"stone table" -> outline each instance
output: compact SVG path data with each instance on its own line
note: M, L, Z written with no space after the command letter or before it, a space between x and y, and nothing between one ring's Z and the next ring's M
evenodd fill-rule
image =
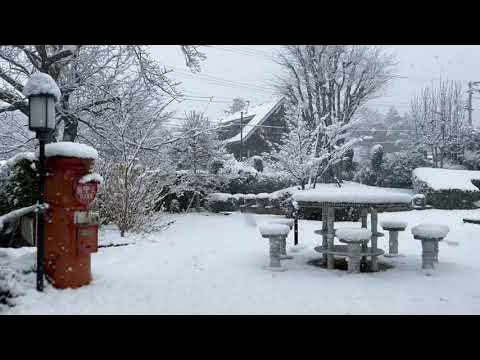
M335 209L350 208L359 208L361 211L361 224L362 228L367 228L367 217L369 212L371 217L371 247L364 245L361 253L364 260L369 256L371 259L371 271L378 271L378 264L377 257L384 254L383 250L377 247L377 238L384 235L378 231L378 211L382 212L389 208L396 208L411 204L411 195L404 193L391 192L384 189L366 186L362 186L358 189L350 187L346 189L333 187L326 192L324 188L309 190L299 191L294 194L293 198L298 208L314 208L322 210L322 229L315 231L318 234L322 235L322 245L315 248L316 251L322 253L327 264L327 269L334 269L335 255L346 256L349 254L345 245L335 245L334 240L335 236L334 232L335 214Z

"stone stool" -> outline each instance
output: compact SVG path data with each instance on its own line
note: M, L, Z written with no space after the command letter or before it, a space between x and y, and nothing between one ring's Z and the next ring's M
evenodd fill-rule
M348 248L348 273L360 273L360 267L362 255L362 245L368 243L372 236L371 231L365 228L341 228L336 231L336 235L341 243L346 243Z
M281 224L267 223L259 226L260 232L263 238L268 238L270 245L270 265L265 268L272 271L285 271L286 269L281 266L280 259L282 239L283 241L289 233L290 229L287 225Z
M286 237L282 240L281 244L280 253L280 259L282 260L289 259L293 259L293 257L289 255L287 255L286 248ZM290 230L292 230L294 224L294 220L292 219L288 219L284 218L286 219L276 219L272 221L271 222L271 223L276 224L283 224L289 226Z
M387 220L389 221L382 221L381 225L384 230L389 231L389 253L384 256L388 257L393 257L398 256L398 231L403 231L407 228L407 223L400 221Z
M449 231L449 227L445 225L437 224L422 223L416 226L411 229L414 238L422 241L422 269L434 269L434 263L438 263L438 256L439 250L438 243L444 239Z

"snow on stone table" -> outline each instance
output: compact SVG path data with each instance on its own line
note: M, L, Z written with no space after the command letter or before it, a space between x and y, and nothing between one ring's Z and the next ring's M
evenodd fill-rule
M383 272L359 274L353 277L341 270L331 271L307 264L319 255L312 249L318 245L318 239L309 235L319 226L317 221L300 220L300 243L294 259L288 261L288 272L273 273L263 270L269 245L266 241L260 241L258 228L246 225L244 214L234 213L229 216L206 214L182 214L170 215L162 221L175 220L175 224L163 232L150 234L143 237L129 233L124 240L135 241L136 245L98 249L92 260L93 283L77 290L57 290L47 283L43 294L35 291L35 273L16 272L15 281L19 296L13 299L14 308L0 307L1 314L480 314L480 282L471 280L480 277L480 240L480 226L461 222L462 217L480 217L480 210L461 210L451 211L431 209L427 210L379 214L379 219L401 220L413 225L423 222L438 222L450 227L450 237L461 242L461 246L441 248L442 260L431 277L426 276L421 269L421 244L412 237L409 224L406 231L399 234L404 258L381 259L395 267ZM19 254L35 251L31 248L18 249L1 249L8 255L0 258L0 272L10 264L11 270ZM283 217L270 215L253 215L259 224ZM113 237L120 237L117 230L112 229L101 235L106 242ZM351 223L337 221L337 228L350 227ZM388 238L379 238L379 246L388 246Z
M296 191L293 196L294 200L301 204L302 202L333 203L364 204L409 204L412 198L411 195L405 192L395 191L391 189L369 186L360 184L347 182L340 188L334 184L323 184L311 190Z

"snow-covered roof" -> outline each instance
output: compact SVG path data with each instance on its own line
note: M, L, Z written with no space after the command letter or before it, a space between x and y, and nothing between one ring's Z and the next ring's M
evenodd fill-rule
M245 140L253 133L257 126L262 124L270 115L277 110L279 106L283 103L284 99L282 97L281 99L266 103L253 107L248 108L248 112L244 112L244 118L254 116L248 123L244 125L243 140ZM240 112L236 112L228 116L220 121L220 123L224 124L235 120L239 120L241 116ZM231 138L226 140L226 143L233 143L241 141L241 136L240 132Z
M25 85L23 90L23 94L27 97L34 95L50 95L54 96L55 100L60 101L61 93L56 83L51 76L45 73L38 72L31 75L29 79Z
M91 159L96 160L98 157L98 152L93 148L85 144L76 143L70 142L58 142L56 143L50 143L45 146L45 153L46 157L62 156L63 157L74 157L86 159Z
M350 182L345 182L340 189L334 184L323 184L311 190L296 191L293 196L295 201L306 202L346 203L360 204L361 203L373 204L377 203L384 204L396 204L398 203L407 204L411 202L411 195L405 192L398 191L394 189L376 187Z
M471 181L473 179L480 179L480 171L460 170L433 168L415 168L412 175L419 180L425 182L428 186L434 190L451 190L474 191L480 191Z

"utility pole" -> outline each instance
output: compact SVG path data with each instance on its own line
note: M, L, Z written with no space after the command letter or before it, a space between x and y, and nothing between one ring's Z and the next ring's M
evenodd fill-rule
M240 160L241 162L243 159L243 111L241 111L240 126Z
M480 84L480 81L472 82L471 80L468 84L468 88L470 88L467 90L468 94L468 101L467 106L468 116L468 120L469 126L472 126L472 111L473 113L472 100L473 92L480 92L480 90L478 89L474 89L473 87Z

